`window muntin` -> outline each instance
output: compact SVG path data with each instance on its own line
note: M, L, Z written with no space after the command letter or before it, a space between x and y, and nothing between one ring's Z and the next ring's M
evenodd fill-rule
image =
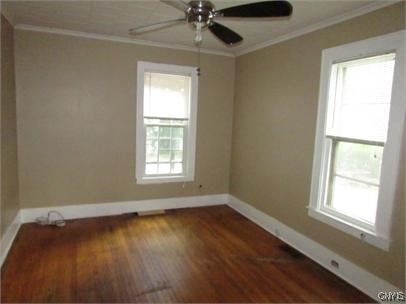
M370 230L374 230L380 182L380 174L382 162L382 157L387 134L393 77L395 61L395 54L391 53L338 63L332 65L330 82L325 139L329 154L322 206L320 209Z
M196 124L197 83L196 68L171 65L139 62L138 67L137 120L137 183L156 183L172 181L184 181L193 180L194 172L194 160Z

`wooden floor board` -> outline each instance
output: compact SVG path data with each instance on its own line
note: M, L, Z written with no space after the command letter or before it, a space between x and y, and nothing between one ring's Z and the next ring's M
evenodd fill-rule
M72 220L63 228L26 224L22 226L1 271L1 298L2 302L188 302L351 302L356 303L373 301L345 282L304 256L283 249L282 242L227 206L172 210L165 214L139 217L132 214L117 216L88 219Z

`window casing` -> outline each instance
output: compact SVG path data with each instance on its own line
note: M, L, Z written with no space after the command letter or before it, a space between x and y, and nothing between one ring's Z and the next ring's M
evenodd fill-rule
M194 177L197 101L197 79L196 68L191 67L143 62L138 62L137 69L137 123L136 146L136 176L138 184L193 181Z
M329 49L323 51L318 114L312 180L309 215L385 250L389 248L391 218L398 170L405 110L405 100L401 93L405 61L403 44L405 31L391 34Z

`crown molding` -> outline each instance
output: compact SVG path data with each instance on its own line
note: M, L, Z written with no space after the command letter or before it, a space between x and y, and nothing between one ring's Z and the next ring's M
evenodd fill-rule
M11 26L15 27L15 24L11 14L10 13L2 4L0 4L1 6L1 13L5 18L11 25Z
M256 51L278 43L298 37L327 27L339 23L368 13L402 1L400 0L379 0L371 4L343 14L325 20L303 28L301 29L255 45L231 52L201 48L199 52L207 54L231 57L236 57ZM40 32L79 37L93 39L103 40L140 45L158 47L194 52L198 52L197 48L185 45L160 42L154 42L140 39L136 39L110 35L92 33L47 27L22 24L14 24L13 20L8 12L2 8L2 13L13 26L18 30L23 30Z
M94 39L124 43L165 48L194 52L198 52L198 49L194 47L184 45L149 41L129 38L117 36L83 32L63 29L54 28L38 26L23 24L18 24L13 27L18 30L22 30L39 32L55 34L71 36L85 38ZM203 53L213 55L225 56L230 57L234 57L236 56L232 53L202 48L201 47L200 52Z
M244 48L234 53L236 57L256 51L278 43L298 37L330 26L365 14L397 3L402 1L396 0L381 0L371 4L334 17L325 20L303 28L297 31L292 32L287 34L250 47Z

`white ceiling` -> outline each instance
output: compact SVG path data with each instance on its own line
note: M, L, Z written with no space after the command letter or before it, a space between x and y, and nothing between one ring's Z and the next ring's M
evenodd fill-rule
M9 16L15 25L22 24L60 29L125 37L130 37L127 33L129 28L160 21L184 16L182 12L157 0L143 0L121 1L3 1L3 9ZM216 19L221 23L229 27L245 38L241 44L231 47L226 46L216 38L208 31L204 31L202 48L226 52L235 54L270 40L276 39L341 15L348 14L356 10L377 5L383 1L361 0L291 0L293 7L293 14L289 19L281 20L270 19L262 20L254 19L244 21L240 19L226 20L226 18ZM137 36L136 39L187 46L193 46L194 31L188 24L180 24L171 27ZM257 1L253 0L242 1L225 0L212 0L217 9Z

